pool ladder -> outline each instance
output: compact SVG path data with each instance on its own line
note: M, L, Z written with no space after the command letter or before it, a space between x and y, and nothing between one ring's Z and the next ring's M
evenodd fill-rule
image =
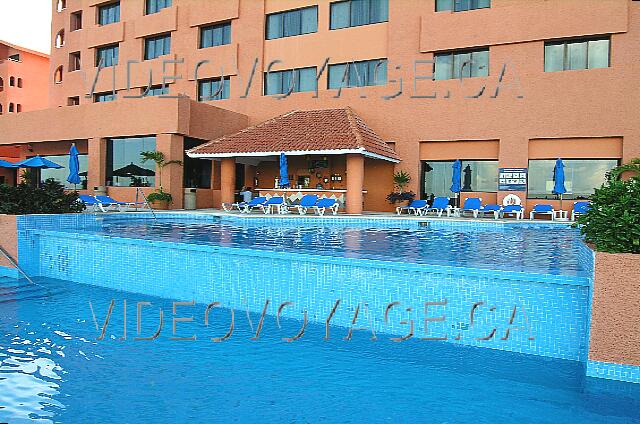
M5 247L0 246L0 253L8 260L11 265L15 267L22 276L30 283L34 285L39 286L39 285L34 282L18 264L16 260L3 248Z
M141 188L137 187L136 190L136 201L135 199L136 204L138 203L139 199L139 194L144 200L145 205L149 208L149 209L155 221L157 221L157 217L146 196L142 190Z

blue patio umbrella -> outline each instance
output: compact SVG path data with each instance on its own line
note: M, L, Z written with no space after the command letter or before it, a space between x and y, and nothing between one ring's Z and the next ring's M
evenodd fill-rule
M40 169L60 169L64 167L47 159L40 156L36 156L14 164L14 167L19 168L27 168L34 169L38 170L36 177L36 185L39 186L40 184Z
M9 162L4 160L0 160L0 168L16 168L15 164Z
M67 179L68 182L75 185L80 184L82 181L79 175L79 152L74 144L72 144L69 154L69 175Z
M290 183L288 173L288 164L287 159L285 153L281 153L280 158L280 177L279 184L280 188L286 188L290 186Z
M452 177L452 184L450 188L450 192L456 193L456 202L457 204L458 194L461 190L461 174L462 168L460 160L456 160L453 164L452 168L453 172Z
M565 180L564 165L562 159L558 158L556 161L554 169L554 183L553 194L560 195L560 209L562 209L562 204L563 196L566 192L565 184Z

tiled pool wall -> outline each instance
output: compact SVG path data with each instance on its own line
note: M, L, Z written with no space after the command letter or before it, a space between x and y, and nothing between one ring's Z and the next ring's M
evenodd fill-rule
M361 306L356 327L372 327L377 334L403 335L408 332L408 325L399 324L401 320L413 321L415 337L447 337L449 342L586 362L589 306L589 280L584 278L413 264L279 252L131 239L76 233L73 229L94 228L110 220L132 218L115 215L97 218L86 214L60 217L24 217L19 222L19 245L21 262L31 274L181 301L195 300L200 303L217 301L230 308L261 313L267 298L271 302L267 312L274 316L281 303L289 301L296 304L283 310L283 316L301 319L303 310L307 310L310 322L324 323L339 298L341 302L330 323L344 327L351 326L356 307ZM420 222L389 219L362 220L357 219L331 219L330 225L383 225L419 226ZM388 324L384 322L385 309L390 302L401 302L390 312ZM210 215L189 215L189 219L212 221L219 219ZM224 217L231 220L251 219L254 225L269 218ZM186 219L185 214L162 214L163 219ZM425 318L436 318L445 315L445 322L429 322L425 332ZM280 226L295 221L294 225L304 225L300 219L279 221ZM445 302L446 306L430 305L425 312L425 302ZM474 326L469 315L476 304ZM495 327L495 334L488 340L476 340L489 335ZM501 340L509 327L511 331L507 340ZM509 324L515 307L515 320Z

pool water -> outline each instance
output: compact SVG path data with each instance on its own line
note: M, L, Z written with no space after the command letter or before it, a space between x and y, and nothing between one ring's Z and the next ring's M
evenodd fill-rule
M309 324L302 338L290 343L280 340L299 331L300 321L283 319L279 329L274 316L266 315L259 340L253 341L248 316L242 311L235 311L235 329L230 338L218 344L209 340L227 333L231 312L218 308L211 312L209 327L204 326L205 304L179 308L177 317L194 317L194 321L177 323L177 337L198 336L196 341L172 341L172 304L169 300L40 278L36 287L0 278L0 422L171 423L194 422L229 422L338 423L381 422L485 423L508 422L547 423L640 423L640 385L586 378L582 363L435 342L415 341L393 343L382 333L374 343L369 332L356 331L351 341L344 340L348 329L331 326L329 341L324 341L325 326ZM158 325L159 306L164 310L164 328L155 341L136 341L136 304L139 300L153 302L142 310L141 336L153 335ZM98 332L92 318L90 302L101 327L112 299L116 300L104 340L97 341ZM127 299L127 340L118 340L123 334L123 300ZM203 237L202 233L180 227L179 237ZM256 329L260 317L250 314L251 323Z
M474 229L415 227L373 227L312 223L300 226L296 219L282 220L273 220L267 225L244 220L240 223L228 222L207 223L182 221L155 221L147 219L135 221L105 221L99 230L90 230L102 235L207 245L248 248L276 251L309 253L323 255L373 259L423 264L465 267L559 275L590 277L580 266L578 251L581 240L579 230L564 226L538 226L508 225Z

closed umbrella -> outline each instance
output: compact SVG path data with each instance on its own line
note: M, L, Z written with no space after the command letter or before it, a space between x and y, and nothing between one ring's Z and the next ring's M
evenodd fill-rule
M562 206L563 196L566 192L565 184L565 180L564 165L562 159L558 158L556 161L554 169L554 184L553 193L560 196L560 208L562 211Z
M40 186L40 169L61 169L64 167L41 156L36 156L14 164L14 167L19 168L26 168L33 169L37 170L36 177L36 186Z
M82 181L79 174L79 152L76 147L74 142L71 147L69 154L69 175L67 179L68 182L75 185L80 184Z
M290 185L290 183L288 175L288 164L287 159L285 153L281 153L280 158L280 179L279 184L280 188L288 188Z
M453 164L452 168L453 172L452 179L452 184L450 188L450 191L456 194L456 206L458 206L458 195L461 190L461 174L462 168L460 160L456 160Z

